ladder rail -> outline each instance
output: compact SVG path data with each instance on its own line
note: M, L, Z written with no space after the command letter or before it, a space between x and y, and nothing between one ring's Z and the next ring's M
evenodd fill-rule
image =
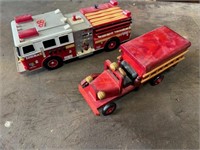
M147 73L142 76L143 79L142 79L141 83L143 83L147 81L152 78L161 73L167 69L173 66L178 63L184 59L185 59L184 54L185 54L189 51L187 50L177 56L175 57L163 64L158 67Z

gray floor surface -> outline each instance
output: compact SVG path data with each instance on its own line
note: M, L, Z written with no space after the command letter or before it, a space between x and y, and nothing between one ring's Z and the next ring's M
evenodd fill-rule
M84 59L77 60L66 64L60 69L53 71L48 71L43 69L33 72L26 73L21 75L16 72L13 49L13 43L10 26L10 23L14 16L29 13L35 15L54 10L58 8L65 13L76 11L80 8L90 6L96 3L107 2L102 0L94 1L33 1L31 2L27 1L1 1L1 8L0 12L1 16L0 28L1 32L0 41L0 76L1 94L0 119L0 149L4 150L21 149L112 149L199 149L199 143L199 54L200 4L151 2L120 1L120 6L124 9L130 10L133 16L132 37L133 38L162 25L166 25L190 40L192 44L186 56L186 59L165 75L165 79L160 85L153 87L148 84L144 85L138 92L132 92L121 98L117 101L118 109L113 115L106 117L95 117L79 92L77 87L80 81L86 76L92 73L102 72L104 59L111 59L113 62L119 54L118 50L110 52L103 52Z

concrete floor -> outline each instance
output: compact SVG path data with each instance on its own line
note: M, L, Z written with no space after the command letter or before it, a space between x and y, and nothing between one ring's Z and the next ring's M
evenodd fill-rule
M62 68L54 71L48 71L43 69L21 75L16 72L13 50L13 42L10 27L10 23L14 16L26 13L30 13L34 15L54 10L60 8L63 12L67 13L75 11L82 7L86 7L103 1L61 1L29 2L27 0L18 2L1 2L1 43L0 47L1 83L1 92L0 149L4 150L21 149L105 149L113 148L116 149L199 149L199 143L199 54L200 4L194 4L151 2L120 1L120 6L124 9L131 10L133 17L132 38L136 37L161 25L166 25L189 39L192 43L190 50L186 57L186 59L175 68L166 74L163 83L152 88L148 83L137 92L132 92L117 101L118 109L113 115L106 117L101 116L99 117L94 116L90 109L78 91L77 87L79 82L87 75L96 72L101 72L103 69L103 63L105 59L116 60L119 51L103 52L90 57L65 64Z

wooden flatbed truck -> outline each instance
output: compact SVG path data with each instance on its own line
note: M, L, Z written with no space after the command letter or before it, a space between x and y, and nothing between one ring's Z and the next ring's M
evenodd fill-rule
M190 42L181 36L177 33L165 26L163 26L154 30L132 40L121 45L120 48L121 55L118 58L118 62L111 63L111 60L106 60L104 64L104 71L99 74L93 74L85 78L79 85L79 90L90 107L95 115L100 115L99 109L103 108L102 109L102 115L109 115L113 113L116 108L116 104L112 101L118 98L133 90L138 88L144 83L148 81L153 85L157 85L162 81L164 77L162 73L169 68L174 66L184 59L184 55L188 52L188 48L191 44Z

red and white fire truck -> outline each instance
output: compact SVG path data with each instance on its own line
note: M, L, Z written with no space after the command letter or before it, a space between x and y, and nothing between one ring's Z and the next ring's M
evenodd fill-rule
M163 26L130 41L125 43L120 46L121 55L118 58L118 62L111 63L111 60L106 60L104 64L104 71L100 74L92 74L80 82L79 86L79 90L90 107L95 115L100 115L99 109L103 108L102 109L102 115L110 115L116 108L116 104L112 101L118 98L135 89L138 89L144 82L150 81L151 85L157 85L162 81L164 77L162 73L169 68L174 66L178 63L184 59L184 55L188 52L187 48L191 45L191 43L175 32L167 27Z
M108 3L92 6L94 7L83 8L76 12L68 14L63 14L58 8L57 10L42 14L33 16L29 14L18 16L11 22L11 26L12 30L15 48L16 60L18 72L23 72L29 70L34 70L39 68L44 67L50 70L58 68L62 65L64 61L77 57L83 57L101 49L112 50L117 48L121 42L129 40L131 32L131 22L132 24L131 12L127 10L123 10L118 6L118 2L115 0L110 0L110 2Z

